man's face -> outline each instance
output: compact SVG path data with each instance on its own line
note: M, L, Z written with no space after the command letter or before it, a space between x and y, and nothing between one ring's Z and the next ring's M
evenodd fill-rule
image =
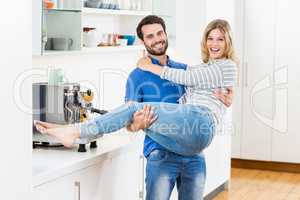
M146 25L142 26L143 39L144 41L143 42L149 54L159 56L164 55L168 47L168 43L167 36L163 28L160 24L148 24L150 25Z

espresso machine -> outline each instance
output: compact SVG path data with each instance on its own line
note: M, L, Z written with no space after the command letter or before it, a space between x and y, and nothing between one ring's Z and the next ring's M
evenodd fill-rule
M92 101L94 96L92 90L80 91L80 84L76 83L64 83L57 85L51 85L46 82L42 82L40 83L33 83L32 87L33 115L33 120L38 120L52 123L63 124L72 124L82 122L89 119L93 113L104 114L108 111L93 108ZM49 147L54 146L61 146L61 144L54 138L48 135L42 134L38 132L33 125L33 148L36 148L38 146L45 146ZM86 152L86 144L90 144L90 148L96 148L97 144L96 139L102 135L82 139L78 139L74 142L79 145L78 152Z

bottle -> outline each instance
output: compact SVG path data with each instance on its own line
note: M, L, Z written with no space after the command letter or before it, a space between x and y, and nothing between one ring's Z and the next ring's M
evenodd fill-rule
M63 84L65 80L64 77L64 72L62 68L57 68L53 66L49 66L51 67L48 67L48 85L59 85Z

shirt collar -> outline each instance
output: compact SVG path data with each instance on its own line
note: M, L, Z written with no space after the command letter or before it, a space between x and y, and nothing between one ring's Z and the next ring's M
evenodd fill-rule
M160 65L161 66L161 64L159 62L159 60L153 57L151 57L151 60L153 64ZM169 66L170 62L169 56L167 54L167 66Z

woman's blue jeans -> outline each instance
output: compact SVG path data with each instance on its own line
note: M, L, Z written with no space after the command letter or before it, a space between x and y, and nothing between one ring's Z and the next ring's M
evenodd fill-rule
M182 155L194 155L199 153L211 143L215 130L215 125L212 112L206 107L183 104L176 104L156 102L136 103L131 103L125 104L110 112L104 115L99 116L87 122L81 124L80 133L81 138L92 136L92 135L103 134L114 132L124 127L131 122L134 113L144 107L144 105L150 105L154 108L154 112L159 118L148 128L144 130L146 134L158 143L170 151Z

